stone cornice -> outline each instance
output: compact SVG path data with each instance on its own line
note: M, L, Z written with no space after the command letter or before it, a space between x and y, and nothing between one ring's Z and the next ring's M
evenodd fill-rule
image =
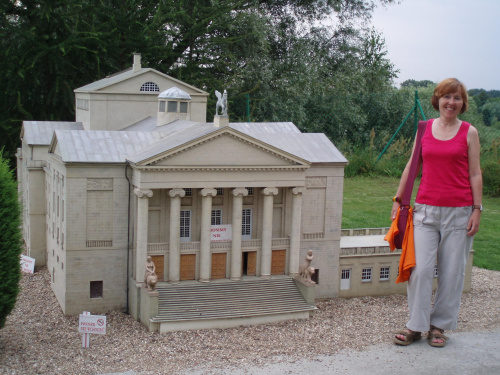
M169 172L219 172L224 171L233 172L238 171L251 172L274 171L306 171L310 166L299 165L291 166L205 166L135 166L131 165L131 167L142 172L158 172L162 171Z

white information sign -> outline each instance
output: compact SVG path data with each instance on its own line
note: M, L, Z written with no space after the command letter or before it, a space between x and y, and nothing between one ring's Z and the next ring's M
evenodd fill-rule
M215 242L220 241L228 241L232 240L232 225L230 224L227 224L223 225L212 225L211 228L211 241Z
M106 316L92 315L87 315L79 314L79 332L87 334L106 334Z
M35 259L24 255L21 255L21 271L23 272L30 273L34 273L35 261Z

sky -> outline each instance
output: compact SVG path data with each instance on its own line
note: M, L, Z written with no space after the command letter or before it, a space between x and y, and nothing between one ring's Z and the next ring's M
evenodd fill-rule
M445 78L454 77L462 81L468 89L481 88L488 90L500 90L500 0L402 0L400 4L392 4L385 7L378 6L373 15L372 24L385 38L389 58L399 72L396 82L397 86L408 79L438 82Z

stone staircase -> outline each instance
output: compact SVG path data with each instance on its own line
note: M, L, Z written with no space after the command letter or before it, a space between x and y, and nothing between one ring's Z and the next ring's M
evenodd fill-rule
M239 281L221 280L208 283L190 283L173 285L161 283L156 287L159 293L158 308L158 315L150 319L151 323L157 324L159 333L173 331L193 329L223 328L275 322L293 319L307 319L316 307L306 303L294 280L290 277L282 277L266 280L255 278Z

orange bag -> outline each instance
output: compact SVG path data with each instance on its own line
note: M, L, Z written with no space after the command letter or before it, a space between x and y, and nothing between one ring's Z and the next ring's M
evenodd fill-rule
M400 257L399 268L399 273L396 282L397 283L405 282L409 280L411 272L411 268L416 265L415 258L414 238L413 221L413 210L410 206L408 214L403 242L401 247L396 246L394 239L400 234L400 231L398 225L400 214L399 208L396 217L393 221L389 231L384 238L384 240L388 241L390 246L390 250L393 251L397 248L401 248L402 252Z

